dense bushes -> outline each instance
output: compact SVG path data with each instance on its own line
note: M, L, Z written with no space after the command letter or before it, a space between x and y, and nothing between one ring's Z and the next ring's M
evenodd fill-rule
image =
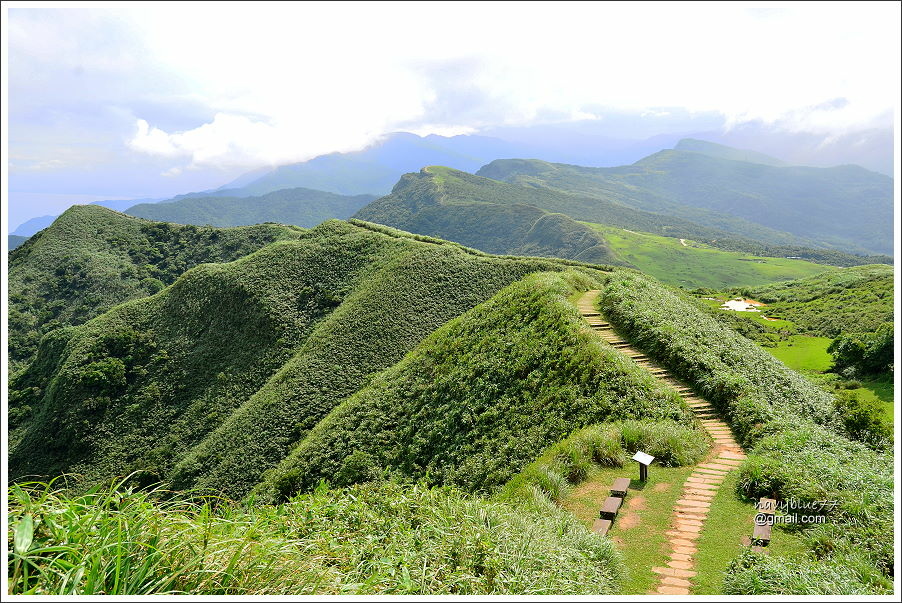
M11 594L133 595L175 593L213 595L279 594L283 595L442 594L615 594L622 566L612 542L587 532L574 518L550 505L538 503L514 505L488 502L452 490L386 483L365 485L342 491L322 488L279 506L240 506L217 499L199 500L171 494L164 500L153 492L133 492L116 485L73 497L53 486L30 484L10 488L9 580Z
M675 374L691 383L709 400L730 418L742 443L751 443L763 419L781 417L803 417L839 429L840 422L834 411L833 398L784 365L752 342L737 334L668 288L638 273L619 271L610 274L600 296L601 307L606 316L645 351L667 365Z
M892 369L894 346L894 329L892 323L883 323L875 332L867 333L851 333L842 335L831 343L827 351L832 354L834 359L833 370L847 378L868 375L878 375L887 373Z
M709 449L708 437L703 432L672 421L641 421L631 420L591 426L578 430L563 440L554 444L510 480L496 496L501 500L529 499L536 490L554 502L560 502L571 485L576 485L585 480L593 466L622 467L635 451L641 450L650 454L663 466L683 466L699 462Z
M568 297L575 291L593 286L592 280L577 270L562 274L535 274L511 285L485 303L443 326L398 364L374 378L368 386L335 408L265 481L262 489L269 496L284 496L314 487L321 478L340 484L360 479L387 466L407 476L425 477L435 483L453 483L469 490L490 491L500 486L549 445L579 427L603 421L630 419L687 419L690 415L677 394L591 334Z

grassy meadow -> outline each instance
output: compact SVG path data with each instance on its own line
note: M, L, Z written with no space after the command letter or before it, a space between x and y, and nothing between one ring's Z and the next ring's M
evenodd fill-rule
M743 253L720 250L709 245L684 239L685 245L677 238L632 231L598 224L585 223L602 234L613 252L619 259L668 284L689 289L702 287L720 289L742 285L756 286L784 280L796 279L824 272L827 268L822 265L802 260L770 257L758 257Z

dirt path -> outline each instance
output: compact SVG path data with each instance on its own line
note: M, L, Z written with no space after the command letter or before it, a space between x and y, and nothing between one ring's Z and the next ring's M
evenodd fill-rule
M666 369L655 363L617 334L595 307L599 290L585 292L576 304L583 316L601 338L660 380L677 390L714 441L714 447L706 462L699 464L683 485L682 495L673 510L670 530L666 532L670 549L670 559L665 567L653 567L651 571L659 575L658 587L650 594L688 595L693 584L696 551L696 544L706 520L713 499L727 473L737 468L746 456L732 436L728 425L718 417L713 407L705 400L695 395L691 388L671 375Z
M680 237L679 241L683 247L688 247L687 242L686 244L685 239L681 238Z

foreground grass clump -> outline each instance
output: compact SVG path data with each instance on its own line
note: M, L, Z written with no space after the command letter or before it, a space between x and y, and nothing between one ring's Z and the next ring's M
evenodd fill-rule
M892 582L882 577L878 584L868 584L862 580L862 568L853 565L823 564L814 561L796 562L782 558L748 552L743 552L732 564L724 580L723 593L729 595L821 595L827 593L834 595L857 595L892 594Z
M518 505L487 502L452 490L384 483L360 485L347 490L331 490L324 486L279 506L243 506L216 499L194 500L178 495L162 502L153 492L133 492L116 485L73 497L51 485L34 483L13 486L10 491L9 574L11 594L99 594L132 595L157 593L325 595L332 594L610 594L616 591L621 570L619 558L611 542L593 535L565 513L539 501Z
M528 498L535 489L554 502L560 503L572 487L583 482L595 467L623 467L638 449L655 457L657 464L668 467L686 466L699 462L709 450L709 442L705 433L673 421L629 421L589 426L579 430L549 448L508 482L497 495L501 501Z
M506 287L484 303L443 325L396 365L374 377L369 385L343 402L310 433L275 470L266 474L258 491L276 499L313 488L321 478L340 485L369 480L386 467L412 478L427 478L431 483L454 484L468 491L493 492L549 446L577 428L605 421L636 419L691 421L691 415L677 394L593 334L569 299L574 292L596 286L592 271L570 270L562 273L535 273Z

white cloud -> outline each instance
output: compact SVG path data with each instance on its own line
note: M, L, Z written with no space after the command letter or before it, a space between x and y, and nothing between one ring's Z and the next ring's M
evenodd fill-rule
M768 3L761 8L739 3L526 3L522 4L392 3L203 4L182 3L88 11L77 23L97 23L99 14L109 17L102 27L112 28L114 44L85 45L74 29L49 19L38 20L35 31L19 31L10 41L46 60L111 75L110 85L124 103L128 94L186 95L209 109L205 123L183 129L164 127L139 110L127 143L134 151L181 160L185 166L275 164L301 160L323 153L361 148L383 133L401 128L421 134L470 132L493 125L528 123L545 115L561 115L563 120L602 116L598 107L639 112L673 106L695 112L718 111L732 124L758 119L784 128L837 134L886 120L898 92L899 5L895 3ZM121 91L122 73L136 73L155 84L166 82L171 89Z

